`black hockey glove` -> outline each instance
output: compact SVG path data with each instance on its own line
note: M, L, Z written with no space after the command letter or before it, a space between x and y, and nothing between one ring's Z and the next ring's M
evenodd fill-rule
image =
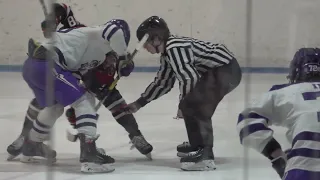
M281 178L285 175L284 174L286 166L286 157L281 156L276 158L275 158L272 160L271 161L273 169L276 171Z
M286 159L287 159L286 155L282 150L280 145L277 140L276 141L273 137L267 144L264 149L263 148L262 154L270 160L272 164L272 166L276 171L281 178L283 177L285 171L286 163Z

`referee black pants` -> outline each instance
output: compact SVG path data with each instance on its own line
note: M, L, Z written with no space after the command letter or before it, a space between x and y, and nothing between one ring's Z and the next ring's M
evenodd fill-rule
M192 91L186 95L184 99L180 101L179 107L183 115L188 136L189 141L192 147L196 148L199 147L205 148L203 147L212 148L213 146L213 132L212 121L211 119L218 105L225 95L232 91L239 85L241 80L242 74L240 67L236 59L233 59L229 64L207 71L201 78Z

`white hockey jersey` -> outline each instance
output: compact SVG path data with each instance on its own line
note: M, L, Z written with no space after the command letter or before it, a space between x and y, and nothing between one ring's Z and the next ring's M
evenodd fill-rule
M288 156L288 163L286 168L286 172L293 169L299 169L311 171L320 172L320 97L320 83L299 83L277 90L266 93L259 99L255 101L239 115L237 128L240 136L241 143L246 146L248 146L262 152L269 140L273 138L273 131L268 127L271 125L282 126L288 128L287 134L286 134L289 141L292 145L292 149Z
M54 33L53 41L41 44L46 47L53 45L56 53L54 59L58 65L67 70L84 72L90 69L98 66L104 62L107 53L111 51L115 51L119 56L124 56L127 52L127 44L126 44L123 31L118 27L116 25L107 23L108 24L91 27L85 27L74 29L63 29L58 32Z

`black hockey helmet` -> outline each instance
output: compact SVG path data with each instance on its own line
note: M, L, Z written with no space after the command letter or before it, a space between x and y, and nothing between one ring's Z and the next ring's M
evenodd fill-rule
M143 38L146 33L150 34L149 35L149 40L153 40L156 36L157 37L161 40L162 40L166 41L170 34L170 32L166 22L161 18L157 16L151 16L141 23L139 27L137 28L136 35L139 41Z
M290 64L290 71L288 76L287 77L291 83L309 82L316 81L320 81L320 49L318 48L300 48L295 54Z

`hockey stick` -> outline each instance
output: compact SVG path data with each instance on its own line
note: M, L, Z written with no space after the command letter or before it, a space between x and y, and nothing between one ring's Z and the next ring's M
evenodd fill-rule
M113 90L117 84L120 78L120 77L118 74L116 78L109 87L108 90L108 92L102 100L100 101L99 102L96 106L96 108L95 106L96 113L107 98L108 98L110 94Z
M109 88L108 94L96 105L95 110L98 111L101 106L108 97L109 96L111 92L117 84L117 83L119 80L121 76L121 74L118 74L116 78L113 82L109 87L108 90ZM146 34L145 35L137 45L132 54L130 58L131 59L129 59L125 61L131 61L133 60L135 56L147 40L149 36L150 35Z
M42 7L42 9L46 18L47 18L48 14L45 4L44 0L39 0L40 3Z
M121 75L122 74L118 74L116 78L113 82L108 88L109 90L106 96L96 105L95 110L98 111L101 106L104 102L109 96L111 92L117 84L120 79ZM135 57L138 52L142 47L147 40L148 40L149 36L148 34L145 34L143 38L141 40L137 45L132 54L129 60L127 61L131 61ZM77 141L78 137L77 133L75 134L74 134L67 130L67 139L72 142L73 142Z

